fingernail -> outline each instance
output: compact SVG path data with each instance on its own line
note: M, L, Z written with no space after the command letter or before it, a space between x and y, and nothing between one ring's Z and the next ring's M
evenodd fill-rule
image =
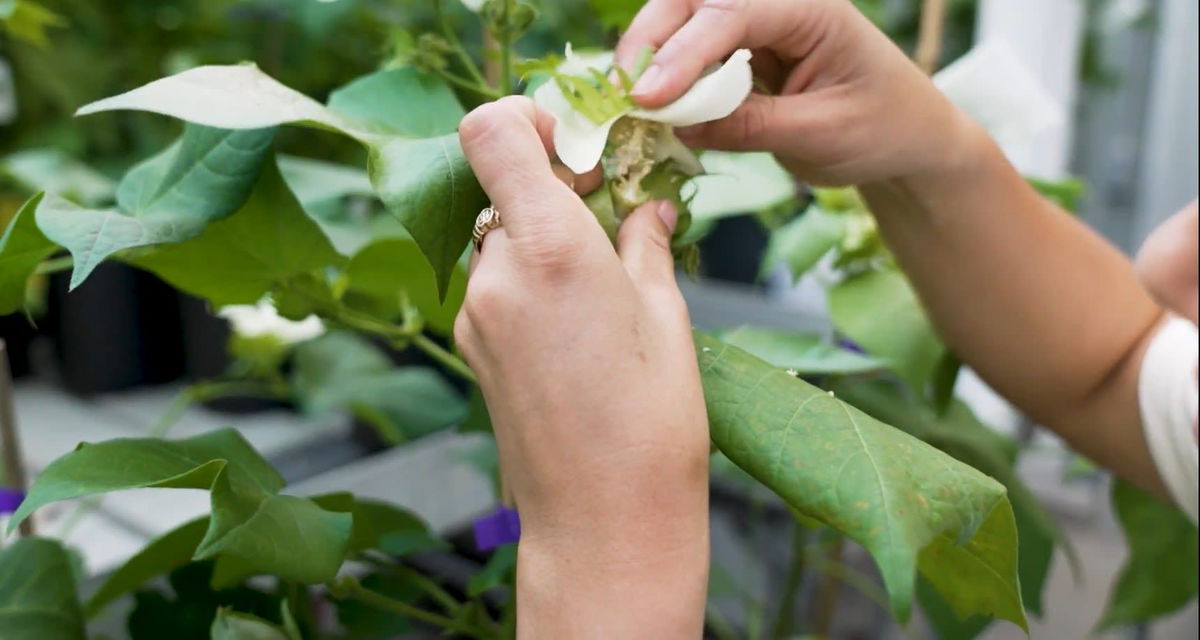
M634 85L630 95L639 96L644 96L654 92L660 83L662 74L662 69L658 64L654 64L647 68Z
M662 201L657 208L656 213L668 229L669 231L674 232L678 218L678 212L672 201Z

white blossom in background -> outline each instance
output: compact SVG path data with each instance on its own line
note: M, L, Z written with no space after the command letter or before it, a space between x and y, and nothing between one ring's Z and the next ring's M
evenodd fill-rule
M585 173L595 167L601 158L609 133L616 121L625 116L681 127L717 120L728 116L744 102L752 90L751 53L746 49L739 49L724 64L700 78L690 90L673 103L658 109L641 109L630 105L600 124L574 109L556 81L547 81L534 94L535 102L555 117L554 143L559 159L575 173ZM565 62L559 68L559 73L587 77L589 69L605 73L611 63L611 55L583 57L575 54L568 45Z
M469 9L475 12L481 11L482 7L486 0L461 0L462 4L463 4Z
M324 324L317 316L311 315L301 321L292 321L280 316L270 301L264 298L254 305L233 305L222 307L217 314L231 323L234 333L244 337L272 336L287 344L299 343L322 335L325 331Z

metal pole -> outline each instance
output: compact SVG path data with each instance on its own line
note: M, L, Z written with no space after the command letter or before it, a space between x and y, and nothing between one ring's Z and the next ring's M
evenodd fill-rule
M13 396L13 382L9 365L6 342L0 337L0 451L3 455L4 469L6 473L5 485L10 488L23 494L26 488L24 465L17 432ZM33 519L26 519L20 526L19 530L22 536L29 537L34 535Z

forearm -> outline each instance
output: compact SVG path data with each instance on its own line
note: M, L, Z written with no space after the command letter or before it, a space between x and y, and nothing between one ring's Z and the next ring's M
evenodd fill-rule
M1049 203L1032 189L977 126L963 118L951 126L957 127L955 154L943 167L925 174L863 187L863 192L876 216L887 242L914 283L936 327L960 357L1012 402L1099 462L1145 487L1158 488L1158 480L1140 431L1136 395L1137 365L1149 333L1161 318L1161 312L1142 287L1129 260L1076 219Z

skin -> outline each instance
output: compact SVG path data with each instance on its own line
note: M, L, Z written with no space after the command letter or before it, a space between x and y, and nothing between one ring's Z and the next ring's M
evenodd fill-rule
M1197 321L1197 212L1195 203L1149 238L1136 267L1094 232L1035 193L980 127L953 106L905 56L845 0L649 0L617 48L618 63L629 66L646 45L658 52L632 93L644 107L662 107L683 93L706 67L741 47L752 48L756 73L772 95L754 95L727 119L679 132L692 147L771 151L800 179L816 184L859 185L890 247L914 283L935 325L960 357L1018 407L1115 473L1162 496L1166 494L1142 435L1136 390L1142 355L1168 310ZM554 176L548 117L521 98L508 98L470 113L459 132L468 158L506 223L488 236L472 276L455 337L480 380L495 424L500 453L524 526L517 564L520 638L695 638L700 635L707 570L707 436L702 394L684 305L676 287L667 245L675 212L646 206L625 222L616 252L572 189Z

